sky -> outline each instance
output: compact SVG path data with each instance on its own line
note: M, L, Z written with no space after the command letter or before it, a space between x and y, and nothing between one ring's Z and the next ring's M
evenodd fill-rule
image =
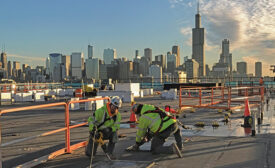
M76 0L0 0L1 7L0 24L0 39L1 49L5 48L8 55L8 60L14 61L15 60L34 66L39 65L45 65L45 60L50 53L61 53L65 55L69 55L73 52L84 52L85 58L87 58L87 48L88 44L94 45L94 56L98 58L103 58L103 49L110 48L116 48L118 57L125 57L132 59L135 54L135 50L139 50L140 55L144 56L144 48L152 48L153 52L153 56L166 53L171 50L173 45L180 45L181 62L183 62L183 56L192 56L192 28L194 27L195 15L197 12L197 0ZM202 27L204 27L206 32L206 50L205 55L206 63L211 66L218 61L221 50L221 46L222 40L226 38L230 40L231 53L233 54L233 68L236 69L236 62L244 61L248 62L248 73L254 73L254 64L257 60L263 62L263 71L264 75L272 75L269 66L271 64L275 64L275 0L200 0L200 11L202 19Z

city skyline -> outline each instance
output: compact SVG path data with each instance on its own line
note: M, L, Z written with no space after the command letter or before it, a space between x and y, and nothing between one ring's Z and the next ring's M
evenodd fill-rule
M5 44L8 60L15 61L32 65L32 63L45 66L45 61L49 53L60 53L68 55L74 52L84 52L85 60L88 56L87 47L90 43L94 48L94 58L103 58L103 53L104 49L111 48L117 49L117 54L118 58L125 57L131 60L135 57L135 50L138 49L142 57L144 55L143 50L151 47L153 59L156 55L165 54L174 45L180 45L181 64L184 56L192 57L192 42L191 37L192 29L195 25L194 16L197 13L196 6L197 1L186 0L148 1L129 2L123 1L110 2L104 1L92 2L84 0L76 2L70 1L57 1L37 2L30 0L26 2L16 1L19 3L4 2L2 3L5 7L3 14L0 18L3 24L0 28L0 44ZM267 67L269 61L275 62L274 54L275 48L274 32L272 35L274 24L274 18L270 17L274 9L275 2L269 1L269 3L264 4L262 0L256 1L250 1L251 5L247 5L243 2L239 0L233 0L229 2L222 0L218 2L209 0L201 0L200 11L202 18L202 24L206 31L206 49L205 53L206 63L212 66L219 58L221 51L221 41L226 38L229 39L232 46L233 62L234 68L236 71L236 62L246 61L248 64L248 73L254 73L254 68L255 62L261 61L263 64L263 75L272 75ZM255 12L250 14L248 9L255 9ZM245 24L250 24L250 26L244 30ZM254 37L254 44L248 42ZM231 16L238 11L241 14ZM263 11L261 15L257 10ZM248 19L253 15L253 20ZM73 8L75 12L70 12ZM228 24L233 25L228 28ZM254 32L253 37L250 32ZM25 59L31 59L31 62ZM207 12L211 9L211 13Z

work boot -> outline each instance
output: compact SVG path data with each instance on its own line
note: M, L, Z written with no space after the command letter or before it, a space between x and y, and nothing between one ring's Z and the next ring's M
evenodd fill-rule
M172 146L173 148L173 152L178 155L179 158L182 158L181 149L180 151L178 147L175 142L174 144L173 142Z

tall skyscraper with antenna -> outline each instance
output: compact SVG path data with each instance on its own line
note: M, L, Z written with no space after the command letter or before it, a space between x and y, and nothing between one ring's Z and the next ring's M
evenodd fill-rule
M199 8L199 1L198 4L197 9L197 13L195 16L195 28L192 29L192 59L196 60L199 64L199 76L205 76L206 71L205 70L205 44L204 46L205 37L204 28L201 28L201 18Z

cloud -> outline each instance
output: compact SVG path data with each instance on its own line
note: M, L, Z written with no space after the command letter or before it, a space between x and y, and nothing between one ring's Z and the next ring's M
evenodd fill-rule
M262 62L269 63L275 62L275 1L273 0L204 0L200 0L200 12L202 17L203 27L205 27L207 31L206 36L208 45L211 46L221 45L221 41L226 38L230 40L230 45L232 52L240 52L244 55L249 55L254 58ZM191 2L187 0L179 2L173 4L176 6L180 4L187 6Z
M7 54L8 57L16 58L25 59L29 59L29 61L45 61L46 59L47 58L37 57L25 56L14 54Z
M186 35L190 36L192 32L192 28L190 27L184 27L180 29L181 34L185 35L188 36Z
M31 66L35 67L39 65L44 65L45 63L46 58L39 57L25 56L20 55L16 54L8 54L7 52L7 56L10 61L18 61L23 64L27 64Z

